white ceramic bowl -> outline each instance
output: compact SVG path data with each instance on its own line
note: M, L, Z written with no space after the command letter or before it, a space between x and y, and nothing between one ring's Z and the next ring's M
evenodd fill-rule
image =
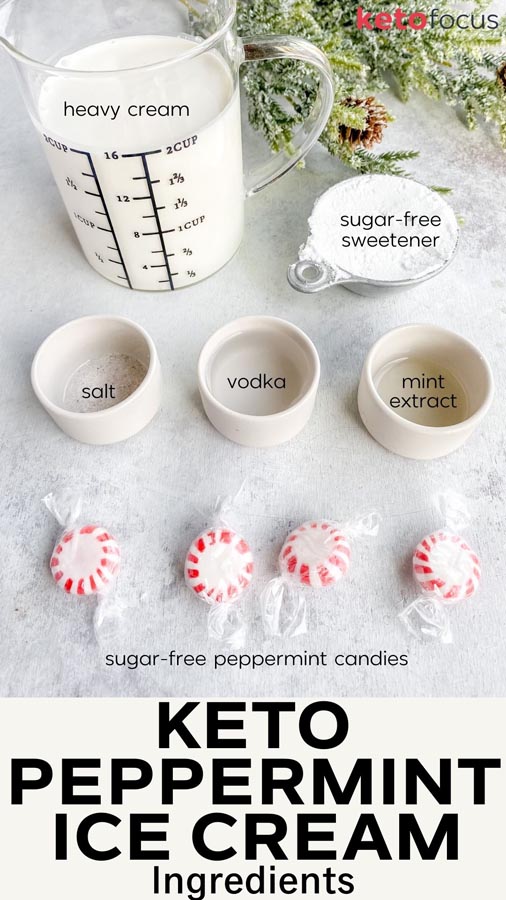
M320 363L316 349L305 333L294 325L280 318L265 316L250 316L233 321L217 331L205 344L198 361L198 382L204 409L213 426L227 438L240 444L253 447L269 447L288 441L301 431L309 419L314 406L320 375Z
M139 432L149 423L160 407L162 388L161 368L154 343L146 331L133 321L120 316L96 315L73 320L51 333L38 350L33 361L31 375L33 389L40 402L59 427L75 440L91 444L109 444L121 441ZM65 408L65 391L69 381L76 371L89 360L100 358L109 354L123 354L141 362L146 369L146 374L137 388L122 401L100 411L78 412Z
M358 407L363 423L372 436L387 449L402 456L417 459L430 459L447 455L465 443L486 414L492 401L494 388L492 372L487 361L475 345L458 334L431 324L414 324L399 327L387 333L373 345L364 363L358 393ZM383 400L376 389L376 377L381 370L390 363L408 356L431 360L453 374L465 391L468 405L467 417L458 423L445 426L433 426L416 423L402 417Z

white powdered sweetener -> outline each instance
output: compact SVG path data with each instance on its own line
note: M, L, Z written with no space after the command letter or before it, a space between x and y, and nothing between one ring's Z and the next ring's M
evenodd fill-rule
M445 265L453 255L458 239L459 228L454 212L440 194L421 184L408 178L388 175L366 175L351 178L337 184L325 192L316 203L309 221L310 234L306 243L300 249L298 258L324 264L338 274L341 270L354 276L381 282L396 282L427 276Z

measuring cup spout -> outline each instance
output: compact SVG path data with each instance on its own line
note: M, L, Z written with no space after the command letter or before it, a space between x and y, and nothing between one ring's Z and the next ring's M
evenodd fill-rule
M20 0L0 0L0 45L14 61L21 65L25 64L38 66L43 64L32 58L31 48L28 46L29 36L33 27L32 22L27 27L27 18L30 10Z
M0 45L10 53L15 52L15 47L8 41L8 24L12 7L12 0L0 0Z

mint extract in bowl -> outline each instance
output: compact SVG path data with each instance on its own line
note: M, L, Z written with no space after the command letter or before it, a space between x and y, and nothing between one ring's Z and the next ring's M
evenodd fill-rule
M387 333L373 345L363 366L358 393L359 412L366 429L385 448L399 455L415 459L430 459L447 455L465 443L485 416L492 402L494 386L492 372L486 359L472 342L453 332L431 324L414 324L399 327Z

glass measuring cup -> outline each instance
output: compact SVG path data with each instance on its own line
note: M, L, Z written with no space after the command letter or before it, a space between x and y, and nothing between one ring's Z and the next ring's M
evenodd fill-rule
M236 35L236 0L73 0L3 0L0 4L0 42L14 60L29 113L39 133L49 164L86 258L97 272L119 285L151 291L172 290L203 279L220 269L234 254L242 240L244 198L259 191L289 170L304 156L319 137L334 101L331 70L324 54L306 40L284 36L261 36L242 39ZM238 74L241 63L280 58L298 59L317 68L321 79L315 107L294 138L294 155L275 154L253 171L243 174Z

